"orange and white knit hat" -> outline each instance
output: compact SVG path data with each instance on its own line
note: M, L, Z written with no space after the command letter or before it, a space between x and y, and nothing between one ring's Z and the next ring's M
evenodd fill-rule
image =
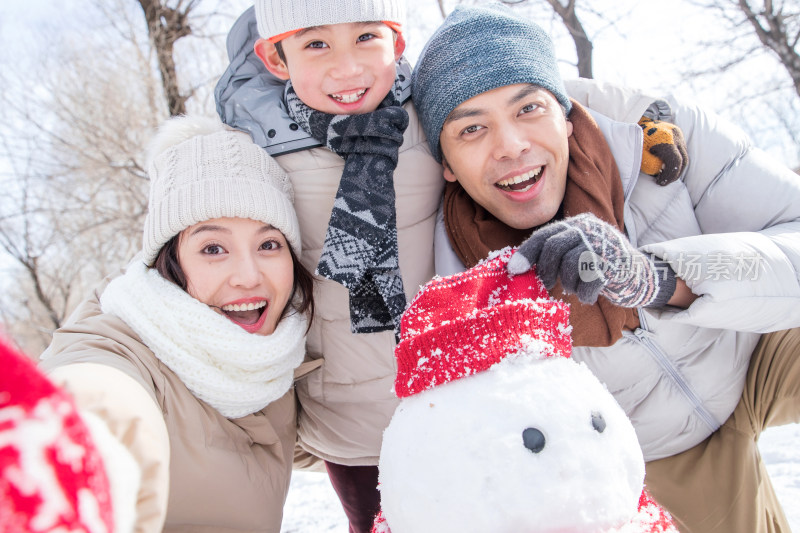
M379 21L383 22L400 34L406 17L405 0L255 0L255 11L259 34L264 38L274 43L279 41L302 29L317 26L345 23Z

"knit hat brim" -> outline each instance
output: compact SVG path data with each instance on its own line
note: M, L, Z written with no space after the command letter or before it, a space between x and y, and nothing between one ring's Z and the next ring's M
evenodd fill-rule
M300 244L299 225L293 205L286 195L275 189L261 185L254 185L251 180L231 178L225 181L208 181L191 183L173 191L158 202L148 214L146 226L154 231L145 233L143 242L144 260L148 266L152 266L161 248L173 237L187 228L204 221L219 218L243 218L266 222L281 231L297 257L301 254ZM184 207L188 200L213 197L215 201L198 209L188 210Z
M310 27L344 23L384 21L404 26L406 15L405 0L338 0L334 2L323 0L256 0L255 11L259 34L264 38L268 39L297 30Z
M567 331L550 328L553 323L568 323L568 307L562 303L557 304L546 300L518 300L478 311L468 316L461 317L398 344L395 353L398 369L395 385L395 392L398 397L403 398L442 384L487 370L492 366L522 348L525 343L536 340L553 349L549 355L569 355L572 346Z

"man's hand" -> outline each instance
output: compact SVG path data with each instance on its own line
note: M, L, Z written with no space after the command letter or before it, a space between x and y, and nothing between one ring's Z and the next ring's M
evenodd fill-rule
M507 269L512 275L524 272L536 265L538 274L547 288L551 289L560 277L564 292L576 294L582 303L593 304L601 294L615 304L624 307L664 306L675 290L676 276L667 263L650 257L634 248L623 234L615 228L592 214L586 213L547 225L534 232L519 248L508 262Z
M685 139L680 128L671 123L652 119L644 115L638 122L644 133L643 157L641 167L642 172L654 176L658 184L664 186L678 179L683 170L689 163Z

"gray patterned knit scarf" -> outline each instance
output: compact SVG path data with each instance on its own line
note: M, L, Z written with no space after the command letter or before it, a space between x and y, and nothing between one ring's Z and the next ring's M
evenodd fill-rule
M406 301L399 267L393 175L398 161L398 151L403 141L403 134L408 125L408 115L395 95L400 82L398 78L394 86L374 112L354 115L333 115L311 109L298 98L290 81L286 87L285 98L290 117L305 131L345 160L344 166L316 273L341 284L349 290L351 326L352 333L367 333L391 330L399 332L401 315L405 309Z

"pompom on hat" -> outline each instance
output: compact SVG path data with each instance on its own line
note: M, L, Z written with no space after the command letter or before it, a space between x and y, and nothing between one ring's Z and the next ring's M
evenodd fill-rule
M299 225L293 205L293 191L287 174L262 148L253 143L248 134L228 128L218 119L195 116L184 116L171 119L164 123L151 143L149 153L149 176L151 181L148 213L145 221L143 239L143 259L148 266L152 266L161 248L173 237L194 224L215 218L234 217L251 219L267 223L281 231L297 256L302 252Z
M110 484L99 452L93 443L88 427L80 417L71 397L45 377L28 358L14 350L0 337L0 464L0 532L34 532L64 531L87 533L111 532L115 529Z
M500 87L523 83L537 85L551 92L569 113L571 107L557 63L552 41L545 31L533 22L519 16L500 3L486 6L457 6L433 35L423 49L412 74L412 91L413 99L434 157L441 163L440 134L446 118L457 106L475 96Z
M533 340L543 341L550 351L544 355L570 357L571 342L568 304L550 297L534 270L512 277L505 270L513 249L507 248L493 258L485 261L465 272L444 278L434 278L420 290L402 317L400 341L395 350L398 370L394 388L396 396L403 398L445 383L486 370Z
M380 21L385 23L400 34L406 18L405 0L255 0L255 11L259 34L264 38L274 43L302 29L317 26L346 23Z

